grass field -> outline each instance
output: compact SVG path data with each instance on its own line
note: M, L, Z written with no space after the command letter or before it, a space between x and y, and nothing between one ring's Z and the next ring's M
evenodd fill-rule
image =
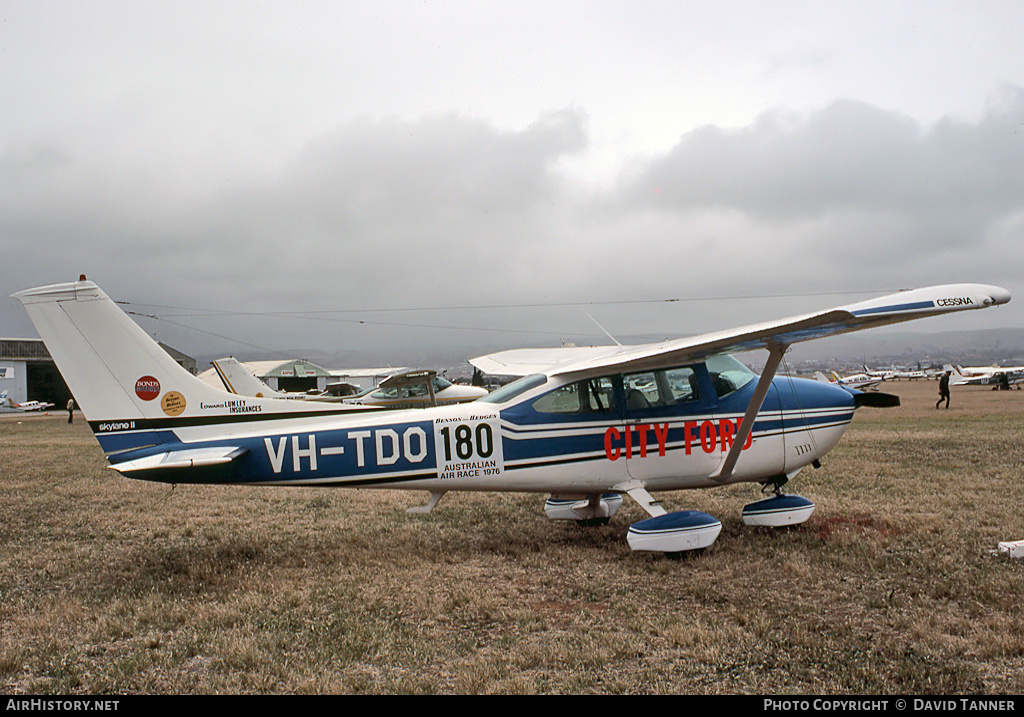
M876 694L1024 693L1024 561L994 556L998 541L1024 539L1024 391L954 388L951 410L935 410L936 382L904 382L885 386L904 398L898 410L861 409L839 447L787 487L813 500L818 509L804 526L780 530L744 527L741 506L759 497L755 485L661 495L669 509L699 508L723 520L723 532L710 550L680 559L630 552L625 539L628 525L647 516L627 500L610 526L591 528L549 522L543 515L544 495L450 494L430 516L407 515L405 508L425 503L424 494L299 488L172 487L130 481L109 470L84 420L68 425L64 414L0 418L0 693L853 693Z

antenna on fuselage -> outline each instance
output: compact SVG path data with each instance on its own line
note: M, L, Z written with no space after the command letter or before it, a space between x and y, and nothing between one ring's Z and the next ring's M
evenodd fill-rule
M610 333L592 316L584 309L581 308L581 311L597 325L617 346L621 347L623 345Z

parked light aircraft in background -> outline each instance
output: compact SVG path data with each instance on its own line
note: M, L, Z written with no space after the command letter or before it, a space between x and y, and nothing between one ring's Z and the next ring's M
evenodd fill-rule
M344 403L354 405L376 406L393 409L406 408L420 408L471 402L487 395L488 391L482 387L454 384L436 375L436 371L430 370L404 372L388 377L376 387L355 396L344 398Z
M233 357L225 357L211 362L217 376L226 390L233 394L260 398L264 397L291 400L311 400L341 402L342 398L317 392L311 393L289 392L278 391L270 387L243 364Z
M916 369L894 368L891 372L890 380L917 380L927 378L925 371L921 367L919 363Z
M306 393L277 391L271 388L244 365L232 357L214 360L212 364L225 389L236 395L296 400L336 402L354 406L365 406L394 409L401 408L419 408L473 401L487 394L487 390L479 387L457 385L437 376L434 370L403 371L388 377L374 388L351 395L337 395L331 391L323 392L315 391Z
M656 344L505 352L473 360L488 374L529 374L471 403L404 411L341 412L339 404L243 397L211 387L184 370L84 275L79 281L31 289L17 293L92 428L112 468L129 477L163 482L336 486L428 491L429 503L415 511L428 513L448 491L520 491L552 494L545 508L550 517L583 521L610 518L626 494L653 516L631 525L626 539L634 550L672 552L708 547L722 530L720 521L700 511L667 512L651 493L750 482L776 494L744 507L745 523L781 526L806 521L815 506L804 497L781 494L781 486L807 466L818 466L851 422L855 408L879 396L814 381L775 376L786 351L794 343L920 318L1005 304L1011 295L999 287L968 284L924 288L785 319ZM727 353L766 349L767 362L759 378Z
M957 365L947 365L945 369L951 372L950 385L996 385L1002 383L1002 377L1006 376L1006 385L1020 383L1024 378L1024 366L1008 367L991 366L987 367L964 367Z
M878 378L884 381L892 379L894 375L894 371L890 369L874 370L870 369L866 364L863 367L863 373L873 378Z
M885 380L881 377L868 375L864 373L841 377L834 371L831 372L831 377L819 371L815 373L815 378L820 381L836 384L845 387L860 390L866 390L875 388Z
M27 412L44 411L54 407L54 403L46 403L33 400L24 402L14 402L8 395L9 392L5 390L0 395L0 408L4 408L8 410Z
M257 376L243 364L233 357L225 357L211 362L215 374L219 379L225 390L236 395L256 397L260 398L265 397L293 400L304 400L308 397L305 393L283 392L274 390Z
M890 381L895 380L907 380L930 379L936 378L942 373L933 369L923 369L919 362L916 369L906 369L902 367L891 366L887 369L877 370L871 370L865 364L863 367L865 374L872 377Z

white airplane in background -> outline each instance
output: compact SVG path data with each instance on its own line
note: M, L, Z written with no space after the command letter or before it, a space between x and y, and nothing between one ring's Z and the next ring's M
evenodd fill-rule
M1001 378L1005 375L1007 384L1015 384L1024 380L1024 366L1008 367L991 366L987 367L964 367L957 365L946 365L946 370L951 372L950 385L997 385L1001 382Z
M480 387L454 384L436 375L436 371L430 370L404 372L388 377L376 387L355 396L344 398L342 402L351 405L377 406L392 409L433 407L474 401L488 394L487 389Z
M831 378L820 371L815 373L816 380L827 382L854 389L861 390L867 390L875 388L885 380L881 377L868 375L864 373L841 377L834 371L831 372Z
M780 320L654 344L505 352L475 359L473 364L491 374L529 374L471 403L423 409L353 413L336 404L236 396L210 386L180 367L93 282L79 281L25 290L14 295L24 306L85 415L112 468L131 478L174 483L300 485L422 490L430 494L428 505L411 510L428 513L448 491L513 491L552 494L545 509L551 517L583 521L610 518L626 494L652 516L631 525L626 536L631 549L672 553L710 546L721 531L720 521L700 511L667 512L651 493L749 482L776 493L743 508L745 523L786 526L807 520L815 506L804 497L781 494L781 486L807 466L817 466L849 426L856 408L886 396L776 374L786 351L794 343L915 319L1006 304L1011 298L1006 289L974 283L924 288ZM766 366L759 378L727 353L767 350Z
M301 400L341 402L342 398L316 392L312 393L286 392L274 390L253 373L250 369L233 357L227 357L211 361L215 372L227 391L236 395L260 398L264 397L291 400Z
M33 400L24 402L17 403L7 396L9 392L6 390L0 393L0 407L10 410L25 412L44 411L54 407L54 403L46 403Z
M891 369L879 370L872 370L865 364L863 367L863 373L871 377L883 380L891 380L894 376L895 372Z
M365 406L385 408L417 408L473 401L487 394L487 390L483 388L457 385L437 376L434 370L406 371L391 375L374 388L349 396L342 396L318 392L302 393L277 391L271 388L244 365L232 357L212 361L217 375L229 392L243 396L342 403L353 406Z
M894 368L891 372L890 380L914 380L925 379L926 377L925 371L920 368L920 364L918 364L918 368L914 369Z

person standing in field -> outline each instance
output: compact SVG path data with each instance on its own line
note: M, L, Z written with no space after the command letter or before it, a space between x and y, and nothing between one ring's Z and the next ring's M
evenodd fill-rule
M947 410L949 408L950 398L950 393L949 384L951 372L947 370L940 379L939 384L939 393L940 397L936 404L936 408L937 410L944 400L945 402Z
M74 407L75 406L73 398L70 398L67 403L67 408L69 416L68 419L68 423L71 424L73 423L73 419Z

